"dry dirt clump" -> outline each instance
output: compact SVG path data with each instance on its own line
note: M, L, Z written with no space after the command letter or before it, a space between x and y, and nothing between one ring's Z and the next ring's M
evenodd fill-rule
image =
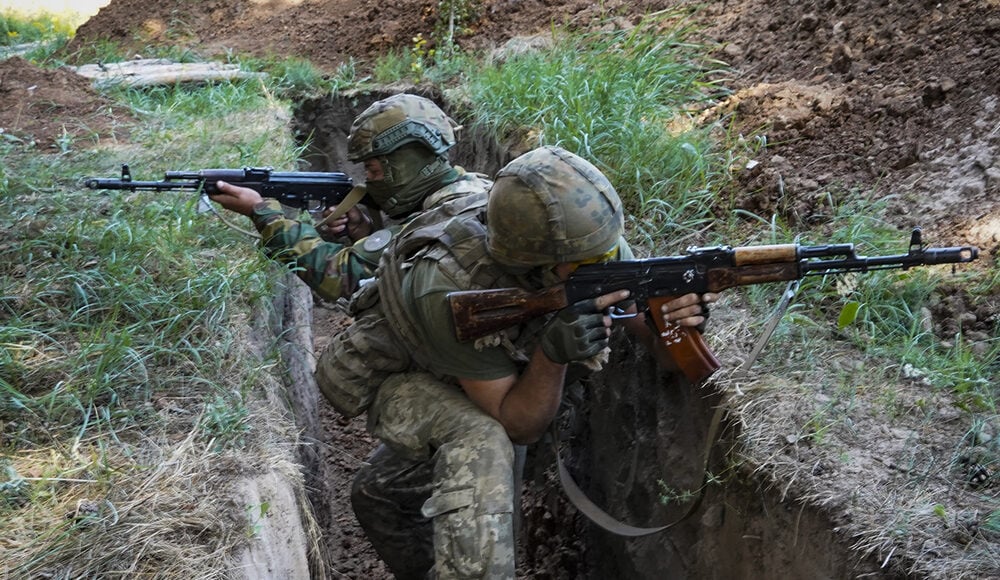
M0 130L7 138L36 143L41 148L68 148L72 143L87 140L95 143L105 139L124 139L126 135L121 126L132 119L127 111L113 108L112 102L90 87L90 81L66 69L42 69L19 57L12 57L0 62Z
M962 0L948 3L926 2L919 5L868 0L860 2L824 0L804 2L714 2L706 8L707 35L723 45L717 56L734 67L733 96L725 105L746 134L764 135L768 145L752 170L744 172L740 194L744 208L766 217L775 212L803 225L819 223L833 208L822 207L824 191L855 189L891 198L896 222L902 226L923 225L937 243L970 242L995 251L999 240L994 216L1000 191L1000 130L1000 81L981 72L1000 66L1000 8L994 0ZM989 232L973 233L987 223Z

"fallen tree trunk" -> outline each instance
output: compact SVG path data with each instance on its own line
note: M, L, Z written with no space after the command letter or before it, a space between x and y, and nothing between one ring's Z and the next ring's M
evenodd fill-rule
M93 80L94 86L104 86L118 84L134 87L183 83L192 83L265 77L266 73L249 72L241 70L238 65L215 62L187 63L178 63L165 59L136 59L114 63L100 63L84 65L72 68L76 73Z

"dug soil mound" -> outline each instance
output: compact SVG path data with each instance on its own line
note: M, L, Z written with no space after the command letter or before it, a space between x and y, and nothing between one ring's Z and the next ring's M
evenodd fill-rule
M923 225L939 242L969 242L996 249L995 221L988 224L1000 185L996 152L1000 134L1000 76L986 72L1000 68L1000 8L996 0L907 3L832 0L794 1L703 2L691 18L703 28L705 41L717 43L716 58L732 67L723 85L735 94L712 114L735 113L736 124L748 134L764 136L767 147L760 162L742 176L741 206L765 219L776 213L801 224L821 221L831 210L822 191L835 187L860 189L893 199L901 225ZM349 61L364 70L389 49L405 53L414 47L416 37L433 38L436 30L446 30L447 16L438 13L438 3L416 0L388 3L365 0L309 0L287 3L214 0L210 2L114 0L80 28L69 50L83 54L87 45L104 37L125 44L138 54L151 44L181 46L208 57L234 51L265 56L299 56L330 72ZM467 4L470 14L454 37L464 49L496 48L514 37L545 34L554 26L578 28L615 21L619 26L642 15L685 4L663 0L594 3L577 0L490 0Z
M80 142L93 144L106 139L125 139L126 133L122 127L133 119L128 112L114 107L111 101L90 87L90 81L67 69L44 69L33 65L24 59L16 56L0 61L0 125L0 132L8 139L31 142L43 149L67 149Z

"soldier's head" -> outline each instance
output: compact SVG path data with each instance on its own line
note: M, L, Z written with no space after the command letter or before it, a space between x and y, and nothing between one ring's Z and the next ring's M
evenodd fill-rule
M355 119L347 140L349 161L364 163L368 172L367 191L384 212L393 217L399 217L418 209L430 186L436 183L452 168L446 153L456 142L456 132L460 127L431 100L413 94L398 94L373 103Z
M531 151L518 157L498 172L489 199L487 210L487 249L492 258L502 266L515 273L525 273L533 269L550 270L561 264L576 264L610 260L616 257L620 240L624 230L624 215L621 200L608 179L590 162L559 147L545 146Z

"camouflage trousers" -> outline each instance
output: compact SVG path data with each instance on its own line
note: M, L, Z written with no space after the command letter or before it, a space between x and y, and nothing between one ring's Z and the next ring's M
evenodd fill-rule
M460 389L424 373L404 373L391 376L380 387L369 412L369 428L383 443L357 475L352 491L352 507L370 540L397 578L472 579L513 579L515 574L515 548L513 514L515 489L519 489L514 448L501 424L473 404Z

